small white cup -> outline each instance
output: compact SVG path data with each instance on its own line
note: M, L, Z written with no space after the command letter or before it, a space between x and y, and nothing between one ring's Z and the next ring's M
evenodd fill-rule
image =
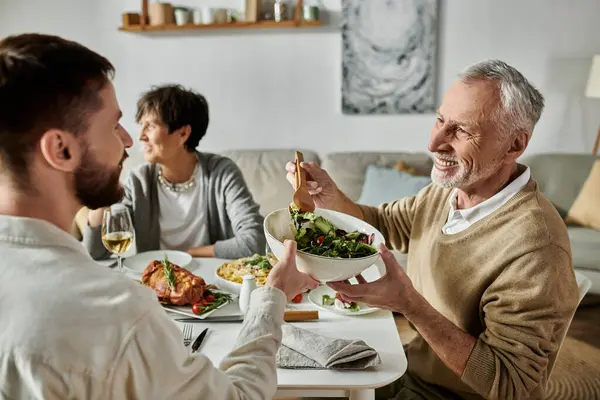
M190 12L186 10L176 9L175 11L174 9L175 20L177 25L184 25L189 23L190 21Z
M205 7L204 9L203 7L201 11L202 15L202 23L205 24L210 24L214 23L214 14L213 9Z
M202 11L200 10L194 10L193 13L193 22L195 25L199 25L203 23L202 16Z

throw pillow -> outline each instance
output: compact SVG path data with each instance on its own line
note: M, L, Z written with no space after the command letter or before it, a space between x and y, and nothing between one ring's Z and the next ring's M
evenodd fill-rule
M397 170L393 168L387 168L374 165L369 165L366 170L365 179L361 195L358 201L359 204L378 206L383 203L390 202L405 197L415 195L422 189L432 182L430 177L414 176L406 172Z
M600 230L600 159L594 163L594 164L578 196L569 211L566 220L567 223L575 223L598 230Z
M415 169L410 166L404 161L400 160L394 167L397 171L402 171L414 176L418 176L420 175Z

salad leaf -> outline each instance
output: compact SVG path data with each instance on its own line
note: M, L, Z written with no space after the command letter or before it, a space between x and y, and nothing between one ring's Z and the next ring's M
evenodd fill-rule
M371 246L374 238L374 234L366 234L358 231L348 232L341 229L337 229L330 221L320 216L317 217L313 212L306 212L302 213L294 204L290 204L289 211L296 229L295 238L298 250L312 254L326 257L339 258L356 258L365 257L376 253L376 249Z
M255 254L247 263L247 265L255 266L259 266L260 269L264 270L268 270L272 268L272 267L267 257L257 254Z
M322 298L322 305L326 305L330 306L334 304L335 298L333 298L328 295L323 295Z
M318 217L313 221L316 228L323 233L323 234L328 235L330 232L335 231L335 227L328 221L322 217Z

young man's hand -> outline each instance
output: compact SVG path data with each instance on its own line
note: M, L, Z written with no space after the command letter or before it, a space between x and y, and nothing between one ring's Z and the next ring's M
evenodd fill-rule
M289 301L299 294L309 289L314 289L319 286L319 282L315 280L308 275L301 272L297 269L296 262L296 242L287 239L284 244L285 248L283 255L277 264L273 267L268 276L266 285L279 289L285 293Z

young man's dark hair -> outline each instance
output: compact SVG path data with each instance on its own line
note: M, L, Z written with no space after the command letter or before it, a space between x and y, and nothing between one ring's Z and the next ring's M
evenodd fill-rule
M191 129L191 133L185 144L185 148L190 152L194 151L205 134L209 123L209 108L206 99L201 95L192 90L186 89L180 85L165 85L153 87L153 89L143 94L137 103L136 122L139 122L145 114L152 113L164 124L168 127L169 134L184 126L189 125Z
M107 59L79 44L56 36L37 34L24 34L5 38L0 41L0 167L10 174L17 183L27 187L28 181L29 157L43 133L51 129L59 129L76 135L86 130L88 116L102 106L98 93L114 73L114 67Z

